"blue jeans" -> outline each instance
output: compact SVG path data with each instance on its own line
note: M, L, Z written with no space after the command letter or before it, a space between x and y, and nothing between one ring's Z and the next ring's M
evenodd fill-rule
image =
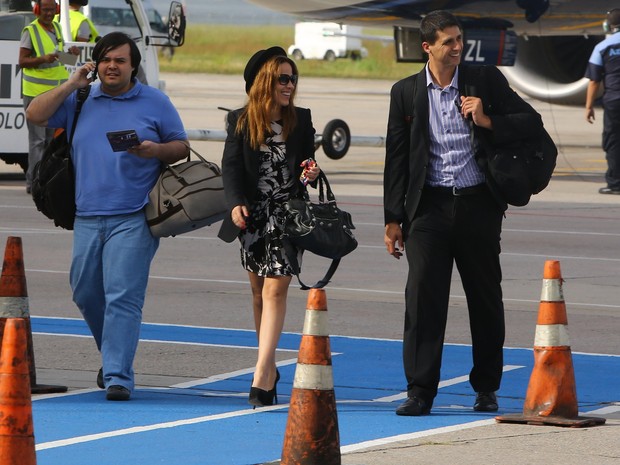
M120 385L132 390L134 386L133 362L139 339L142 314L151 262L159 245L159 239L152 236L146 223L143 211L130 214L109 216L76 217L74 228L73 258L71 267L70 278L74 301L80 310L93 335L102 357L105 386Z

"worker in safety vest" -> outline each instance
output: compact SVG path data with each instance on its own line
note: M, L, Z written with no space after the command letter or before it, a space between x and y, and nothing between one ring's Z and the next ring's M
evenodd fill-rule
M34 97L56 87L68 79L69 73L65 67L59 60L59 52L64 52L64 46L60 24L54 21L54 17L59 11L59 5L53 0L36 0L33 11L37 17L34 21L24 28L20 42L19 65L22 70L22 88L24 108L26 109ZM54 135L54 128L39 127L28 122L29 142L28 168L26 174L26 190L30 193L34 165L41 159L46 145ZM79 48L73 47L68 51L76 55L79 54Z
M91 20L81 12L81 7L88 5L88 0L70 0L69 5L70 11L69 15L71 32L71 36L75 42L88 42L95 43L100 37L100 36L95 26ZM57 14L55 21L60 22L59 16Z

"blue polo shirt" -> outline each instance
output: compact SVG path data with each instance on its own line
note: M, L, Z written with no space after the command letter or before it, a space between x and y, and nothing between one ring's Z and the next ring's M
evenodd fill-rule
M77 216L115 215L136 212L148 202L148 195L161 171L161 162L156 159L147 159L125 152L113 152L106 136L106 132L135 129L141 142L147 140L159 143L188 139L179 115L167 96L157 89L142 84L134 79L134 86L125 94L113 97L102 92L99 83L93 84L88 98L84 104L76 127L72 155L76 177L76 196ZM72 93L48 121L49 127L71 128L75 110L77 93Z
M603 104L616 100L620 100L620 33L614 33L596 45L592 53L584 76L592 81L599 82L603 81L604 90L603 99Z

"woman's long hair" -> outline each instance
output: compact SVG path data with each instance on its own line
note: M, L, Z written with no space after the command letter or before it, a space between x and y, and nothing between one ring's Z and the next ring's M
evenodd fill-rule
M265 141L267 136L272 133L271 124L271 114L278 109L278 104L275 98L275 90L278 83L279 68L281 64L287 63L291 65L293 74L298 75L298 70L295 63L286 56L276 56L267 61L258 72L248 95L248 102L237 122L236 131L240 135L246 128L249 144L254 150L258 150ZM292 89L289 105L281 108L281 117L283 128L282 136L285 141L296 125L296 114L294 104L294 98L296 94L297 86Z

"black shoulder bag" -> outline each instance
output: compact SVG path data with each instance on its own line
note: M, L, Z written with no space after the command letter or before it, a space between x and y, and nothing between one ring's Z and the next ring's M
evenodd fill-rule
M311 202L306 187L302 193L302 197L293 197L285 203L286 216L284 231L286 236L284 240L285 250L302 289L321 288L327 285L337 268L341 258L354 250L358 244L352 232L355 228L350 214L338 208L335 197L325 174L321 171L318 178L319 203ZM299 277L300 269L295 251L291 245L323 257L333 259L325 276L313 286L306 286Z
M64 129L52 139L45 150L41 160L34 166L31 193L37 209L50 219L54 220L54 224L68 230L73 229L76 210L75 199L75 182L74 171L71 156L71 146L77 122L83 104L90 92L90 85L77 91L77 104L72 126L70 139L68 140Z

